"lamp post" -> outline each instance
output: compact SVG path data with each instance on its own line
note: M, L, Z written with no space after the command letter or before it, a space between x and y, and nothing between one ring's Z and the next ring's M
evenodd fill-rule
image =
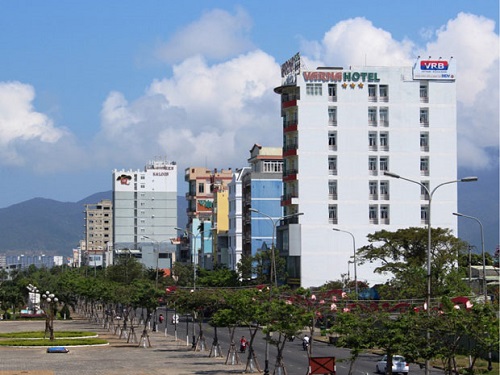
M46 311L46 321L45 334L49 331L49 337L50 341L54 341L54 331L53 327L54 315L54 309L57 305L59 299L52 293L46 291L42 296L45 302L46 308L49 311Z
M269 296L270 300L272 295L273 273L274 268L274 282L276 287L278 286L277 279L276 265L275 258L275 251L274 247L276 232L276 228L277 224L282 220L298 216L303 215L303 213L296 213L287 215L274 219L269 215L262 212L254 208L249 208L249 212L254 212L263 216L267 218L271 221L273 229L272 233L271 254L270 281L270 285ZM268 330L266 334L265 349L265 364L264 375L269 375L269 346L270 334Z
M156 290L158 288L159 272L159 255L160 251L161 243L169 241L170 240L166 240L158 241L153 238L145 235L142 237L150 240L157 245L156 258L156 271L155 282L155 286Z
M349 234L352 238L353 246L353 261L354 267L353 265L354 270L355 288L356 300L358 297L358 289L357 274L357 270L356 251L355 239L354 234L348 231L335 228L332 228L333 231L341 232Z
M474 220L478 223L480 227L481 243L482 254L483 272L483 291L485 302L486 304L488 297L487 292L486 271L486 265L484 242L484 235L483 226L481 222L478 218L471 216L459 213L453 213L454 216L468 218Z
M427 226L428 232L427 255L427 284L426 303L427 315L430 315L431 293L431 247L432 243L431 234L431 204L433 195L438 188L444 185L462 182L470 182L477 181L478 177L467 177L457 180L447 181L437 185L432 191L428 190L431 189L421 182L403 177L397 174L386 171L383 174L390 177L407 181L418 185L425 190L428 198L428 205ZM429 375L429 360L426 358L425 365L425 375ZM427 343L430 344L430 331L427 329Z
M254 212L266 217L271 221L273 230L272 233L271 254L271 258L272 265L271 263L270 278L270 282L272 285L273 279L272 281L274 275L274 282L276 287L278 286L277 279L276 265L275 254L275 247L276 227L279 222L283 220L299 216L304 214L302 213L296 213L287 215L274 219L269 215L262 212L254 208L249 208L249 212Z
M192 254L193 274L193 290L196 290L196 251L197 239L199 235L204 233L204 231L199 231L196 235L192 232L186 229L183 229L179 227L175 227L174 229L180 231L182 231L186 233L190 236L191 236L191 241L194 237L194 242L192 248ZM203 235L202 237L201 236L203 242Z

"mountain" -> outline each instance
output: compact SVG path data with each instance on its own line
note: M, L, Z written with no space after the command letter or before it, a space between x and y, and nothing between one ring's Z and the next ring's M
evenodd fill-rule
M38 198L32 199L0 209L0 253L18 253L23 252L28 253L32 252L56 255L70 255L73 248L78 247L80 239L84 239L84 216L85 204L97 203L103 199L112 199L112 192L108 191L91 195L77 202L60 202L52 199ZM178 196L178 226L183 227L187 224L186 213L187 203L184 196Z

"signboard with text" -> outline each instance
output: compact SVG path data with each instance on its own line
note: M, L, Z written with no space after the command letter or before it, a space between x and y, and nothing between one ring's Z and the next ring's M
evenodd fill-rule
M413 79L438 80L456 80L456 66L452 57L448 60L444 60L441 58L435 59L429 58L427 59L417 59L417 60L413 68Z

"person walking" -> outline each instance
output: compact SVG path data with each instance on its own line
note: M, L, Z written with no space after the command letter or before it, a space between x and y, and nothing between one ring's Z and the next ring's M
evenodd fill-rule
M248 341L247 343L247 341L243 335L242 338L240 340L240 351L241 353L245 353Z

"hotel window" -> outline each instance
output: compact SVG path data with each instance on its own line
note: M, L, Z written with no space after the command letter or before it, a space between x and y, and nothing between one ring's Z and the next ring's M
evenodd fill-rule
M338 222L337 205L330 205L328 206L329 214L329 223L332 224L337 224Z
M338 101L337 100L337 85L335 84L328 84L328 100L334 102Z
M379 110L380 127L381 126L385 127L389 126L389 114L388 116L389 109L386 107L380 107Z
M205 191L205 185L202 181L202 183L199 183L198 186L198 193L204 193Z
M332 180L328 182L329 186L329 199L332 200L337 200L337 182L336 180Z
M145 175L140 175L140 179L143 180L145 179Z
M383 205L381 206L380 207L380 223L383 224L389 224L389 206L387 205Z
M379 101L383 102L387 102L388 100L388 85L380 85L379 88L379 97L380 95Z
M369 199L372 200L377 200L378 198L377 189L378 191L377 185L377 181L369 181Z
M421 132L420 135L420 147L421 151L429 151L429 133L427 132Z
M371 84L369 85L368 86L368 100L371 102L373 102L377 101L376 86Z
M378 224L378 206L376 205L370 205L369 208L369 220L371 224Z
M330 156L328 159L329 175L337 175L337 157L335 156Z
M388 200L389 198L389 181L380 181L380 199L384 200Z
M424 103L428 103L428 82L421 82L420 85L420 102Z
M312 96L321 96L322 94L322 84L320 83L310 83L306 84L306 94Z
M329 123L327 123L331 126L336 126L337 124L337 107L329 107L328 110L328 119Z
M380 157L379 161L380 163L380 170L383 171L388 171L389 169L389 158L387 157Z
M377 108L375 107L369 107L368 110L368 124L371 126L377 126Z
M329 149L335 151L337 150L337 132L329 132L328 135L328 141Z
M427 108L421 108L420 111L420 126L424 127L428 127L429 125L429 109Z
M145 188L145 184L141 183L140 186L141 189L144 189Z
M369 157L369 171L370 175L377 175L377 157Z
M379 137L380 150L384 151L388 151L389 149L389 142L388 137L389 139L389 134L386 132L380 132Z
M428 200L429 198L429 192L428 194L429 188L429 181L421 181L421 191L420 195L422 200Z
M430 175L429 174L429 158L427 157L423 157L421 158L420 159L420 169L421 175L426 176Z
M429 206L427 205L422 205L421 208L421 224L428 224L429 220L428 221L429 214L428 216L429 210Z
M369 144L369 150L374 151L378 150L377 149L377 133L375 132L369 132L368 136Z

